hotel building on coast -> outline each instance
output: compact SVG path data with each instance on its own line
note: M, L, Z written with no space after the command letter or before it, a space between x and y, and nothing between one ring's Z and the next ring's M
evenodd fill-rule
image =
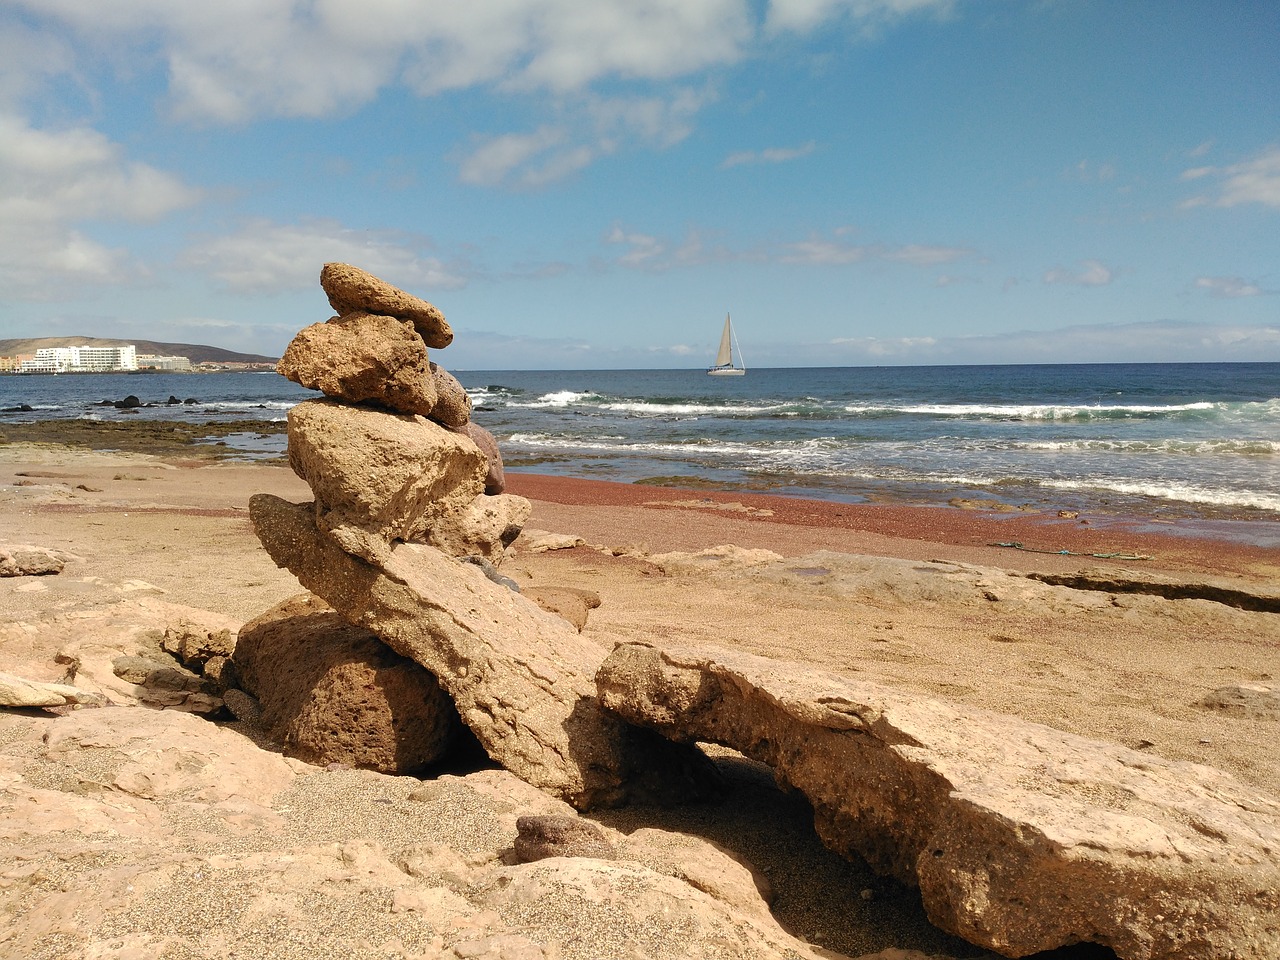
M23 358L10 368L12 372L57 374L66 373L98 373L149 370L176 372L192 372L192 363L187 357L172 356L138 355L134 344L120 346L66 346L41 348L31 357Z

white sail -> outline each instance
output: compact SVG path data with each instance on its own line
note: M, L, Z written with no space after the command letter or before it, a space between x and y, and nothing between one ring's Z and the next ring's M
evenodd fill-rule
M707 370L708 375L717 376L735 376L745 374L745 367L742 363L740 350L738 350L738 362L734 364L733 353L733 347L736 343L736 337L733 333L729 314L727 314L717 354L714 365Z

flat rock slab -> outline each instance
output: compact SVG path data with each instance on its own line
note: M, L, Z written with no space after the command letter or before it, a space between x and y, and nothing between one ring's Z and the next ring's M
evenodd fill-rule
M607 651L580 636L570 625L503 586L494 583L475 565L461 563L432 547L399 543L379 567L350 555L316 527L312 510L263 493L250 499L250 515L260 541L277 564L289 569L307 589L323 599L348 621L371 630L396 652L418 662L434 675L491 758L521 778L583 809L633 799L673 799L699 795L710 775L710 763L694 748L675 746L600 709L593 678Z
M881 872L919 886L929 917L942 928L1013 958L1083 941L1107 945L1125 960L1228 958L1270 960L1280 955L1280 804L1211 768L1159 758L1004 716L956 707L794 664L728 651L696 651L627 644L614 649L596 676L601 702L625 718L682 742L716 741L772 766L779 780L803 792L814 806L816 829L830 849L864 858Z

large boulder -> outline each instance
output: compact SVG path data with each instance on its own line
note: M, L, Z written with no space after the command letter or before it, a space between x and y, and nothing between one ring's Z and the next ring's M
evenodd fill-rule
M1212 957L1260 960L1280 956L1280 804L1207 767L1170 761L1016 719L953 706L813 669L730 651L692 651L628 644L615 648L596 675L601 702L629 721L650 727L679 742L710 741L729 746L772 766L779 781L803 792L813 805L816 829L827 845L841 854L861 856L882 873L919 886L925 908L939 927L1013 958L1084 941L1108 945L1124 960L1189 960Z
M456 710L433 676L415 661L399 656L367 629L350 625L321 600L306 594L289 599L244 625L236 646L235 663L242 687L257 698L262 707L262 720L270 735L282 744L285 754L319 765L337 763L389 773L413 774L443 757L452 745L460 726Z
M356 403L369 401L399 412L428 415L436 404L436 390L429 370L427 348L410 323L389 317L359 311L306 327L295 336L277 365L277 372L302 386L322 391L325 395Z
M324 528L352 527L388 541L422 539L435 520L446 514L463 510L482 493L486 464L483 454L469 439L418 416L388 413L321 399L297 404L288 413L288 453L292 469L309 484L316 498L317 517Z
M445 348L452 342L453 332L441 311L429 302L409 294L356 267L341 263L326 263L321 270L320 283L334 311L340 315L361 311L393 317L411 322L428 348Z
M35 576L58 574L63 570L70 555L58 550L23 544L0 544L0 577Z
M395 544L380 567L353 557L316 526L312 510L263 493L250 499L250 515L260 541L277 564L290 570L306 588L321 597L349 621L372 630L400 655L412 658L434 674L490 757L524 780L582 809L634 799L675 799L701 795L714 777L709 761L694 748L675 746L600 709L592 679L606 651L581 637L569 624L489 579L477 566L459 562L430 546Z

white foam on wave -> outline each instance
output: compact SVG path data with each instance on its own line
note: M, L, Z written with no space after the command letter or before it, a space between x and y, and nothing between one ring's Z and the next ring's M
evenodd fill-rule
M1206 487L1198 484L1161 481L1128 481L1093 477L1086 480L1054 479L1041 481L1042 486L1064 490L1106 491L1152 499L1175 501L1221 507L1243 507L1280 512L1280 495L1248 489L1223 489Z
M844 411L853 414L867 415L888 414L904 414L943 417L992 418L1034 420L1059 420L1132 416L1169 415L1222 409L1222 405L1206 401L1181 404L1159 405L1118 404L1114 405L1086 404L888 404L845 405Z
M1269 456L1280 454L1280 440L1248 438L1180 440L1176 439L1126 440L1104 438L1096 439L1036 441L1013 444L1017 449L1050 452L1106 452L1144 454Z

